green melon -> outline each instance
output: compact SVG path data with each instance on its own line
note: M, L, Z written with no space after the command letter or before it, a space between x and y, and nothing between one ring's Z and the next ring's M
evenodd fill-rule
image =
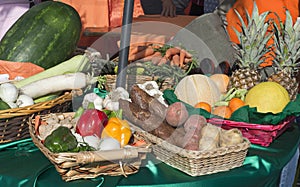
M64 3L53 1L47 1L36 5L31 8L16 21L3 37L0 43L0 59L17 62L31 62L44 68L47 69L56 65L70 57L76 49L80 36L82 24L78 12L72 7Z
M286 89L279 84L275 82L262 82L251 88L248 92L245 98L245 104L250 106L251 107L257 107L257 111L263 113L271 112L275 114L281 112L290 101L290 98L288 93Z

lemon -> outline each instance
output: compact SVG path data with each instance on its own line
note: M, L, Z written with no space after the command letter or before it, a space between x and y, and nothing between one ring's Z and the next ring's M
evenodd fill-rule
M290 101L290 98L288 93L286 89L279 84L275 82L262 82L251 88L248 92L245 98L245 104L250 106L251 107L257 107L257 111L263 113L271 112L275 114L281 112Z

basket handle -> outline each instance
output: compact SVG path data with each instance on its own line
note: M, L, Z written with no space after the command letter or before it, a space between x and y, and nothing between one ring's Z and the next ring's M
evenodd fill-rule
M122 148L124 149L101 151L94 151L80 152L76 154L76 162L79 163L83 164L97 162L104 161L123 160L121 161L126 160L136 158L140 155L138 154L143 152L143 153L151 151L148 149L150 148Z

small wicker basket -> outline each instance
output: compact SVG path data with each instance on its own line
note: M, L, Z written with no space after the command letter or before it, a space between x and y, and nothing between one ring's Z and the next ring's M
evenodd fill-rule
M243 142L234 146L222 147L213 150L207 151L193 151L180 148L167 142L162 139L155 136L133 125L135 130L144 136L146 140L152 143L152 148L153 152L157 159L181 171L186 173L191 176L198 176L210 174L229 170L238 167L242 166L247 153L250 146L249 140L245 138Z
M45 114L55 112L66 112L71 109L72 99L72 92L67 92L55 99L45 102L43 102L28 106L24 107L4 110L0 110L0 143L5 143L22 139L31 137L30 136L27 122L32 115L41 114Z
M115 176L122 175L126 176L138 172L142 162L142 160L146 158L146 154L151 151L150 147L150 143L144 142L146 143L139 146L133 146L125 148L115 150L99 151L86 151L74 153L73 152L53 153L46 148L36 134L34 124L35 126L35 121L32 117L29 121L29 131L33 142L50 161L55 167L57 171L61 176L63 180L70 181L79 179L83 179L94 178L98 176L103 175ZM144 140L138 133L134 133L134 141ZM63 115L68 116L74 116L74 111L69 113L63 113ZM47 115L41 115L41 119L45 120L51 115L49 114Z

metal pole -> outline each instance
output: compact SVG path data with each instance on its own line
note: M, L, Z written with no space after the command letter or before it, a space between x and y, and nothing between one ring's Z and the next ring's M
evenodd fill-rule
M121 33L120 46L119 57L118 70L118 74L116 83L116 87L121 87L125 88L126 82L126 67L128 63L128 56L130 43L131 31L132 20L133 14L134 0L124 0L124 5L123 16Z

